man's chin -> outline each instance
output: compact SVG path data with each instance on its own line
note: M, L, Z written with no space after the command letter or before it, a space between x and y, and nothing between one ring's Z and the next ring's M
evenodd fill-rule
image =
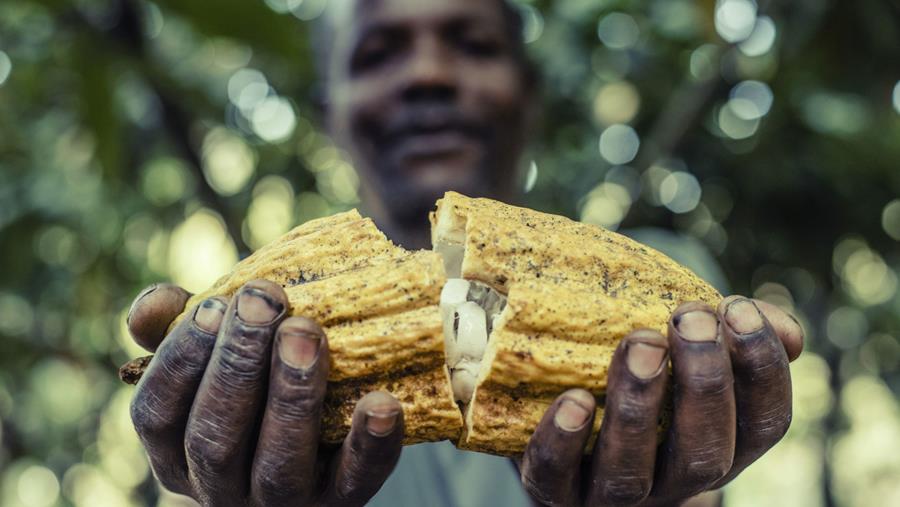
M394 219L398 223L413 225L423 221L427 218L427 213L433 209L436 201L448 191L455 191L468 195L484 195L489 192L486 182L468 178L461 179L457 176L452 178L442 177L412 178L400 182L388 183L385 195L385 203Z

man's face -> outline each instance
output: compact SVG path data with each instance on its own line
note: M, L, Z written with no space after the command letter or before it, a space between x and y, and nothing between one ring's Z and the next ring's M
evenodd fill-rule
M328 124L337 142L350 152L369 192L374 193L394 221L412 224L420 221L443 192L451 188L468 194L508 197L523 142L530 90L524 79L522 61L516 57L508 23L498 1L470 0L371 0L347 2L335 22L336 32L329 65Z

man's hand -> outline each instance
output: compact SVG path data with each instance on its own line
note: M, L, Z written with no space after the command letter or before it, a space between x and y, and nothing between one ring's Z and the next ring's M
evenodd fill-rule
M287 297L279 285L263 280L248 283L229 301L217 297L204 300L166 336L169 325L181 312L190 294L172 285L156 285L141 293L129 311L128 326L137 343L157 353L138 385L131 407L132 419L158 479L169 490L189 496L207 506L362 505L378 491L398 461L403 433L403 416L400 404L386 392L373 392L360 399L355 411L351 430L339 450L319 447L321 413L329 367L327 340L320 326L307 318L287 317Z
M593 396L583 390L574 389L562 394L547 411L525 451L520 469L524 487L538 504L551 506L676 505L698 493L723 486L780 440L789 427L792 414L789 364L802 350L802 330L794 319L769 303L731 295L715 310L697 302L679 306L670 319L667 338L654 331L639 330L626 337L617 349L610 368L604 418L592 456L582 457L589 436L595 407ZM669 355L671 356L674 404L671 423L662 445L657 446L657 425L667 391Z

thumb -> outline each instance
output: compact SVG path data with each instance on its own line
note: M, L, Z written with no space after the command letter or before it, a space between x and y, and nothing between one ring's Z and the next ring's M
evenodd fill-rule
M183 312L187 300L191 297L191 293L175 285L166 283L151 285L138 294L131 306L127 319L127 326L132 337L137 344L151 352L156 349L164 338L171 322Z

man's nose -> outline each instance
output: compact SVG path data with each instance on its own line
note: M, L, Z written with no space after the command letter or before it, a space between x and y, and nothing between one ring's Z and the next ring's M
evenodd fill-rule
M408 101L431 100L449 101L455 99L458 86L455 60L451 50L435 37L427 37L417 42L406 70L402 94L403 98Z

